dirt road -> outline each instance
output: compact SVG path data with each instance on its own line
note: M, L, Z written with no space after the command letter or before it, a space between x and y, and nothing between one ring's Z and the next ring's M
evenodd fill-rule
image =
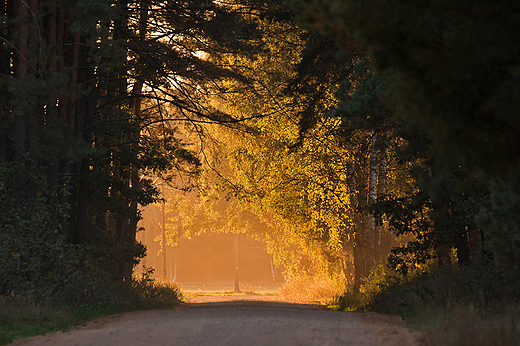
M170 345L345 345L367 346L377 345L400 346L415 345L418 335L405 329L400 319L371 313L353 313L328 310L313 304L294 304L278 300L275 296L232 296L228 297L199 297L177 309L134 312L107 317L90 322L78 329L15 341L14 345L37 346L65 346L109 345L113 346Z

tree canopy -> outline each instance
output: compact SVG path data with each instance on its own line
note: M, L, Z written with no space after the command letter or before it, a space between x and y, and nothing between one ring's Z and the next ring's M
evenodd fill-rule
M101 0L4 0L2 10L0 53L0 252L1 296L27 291L59 292L69 274L84 266L94 276L130 282L133 268L147 250L135 240L141 207L161 200L158 183L165 183L184 191L167 203L174 212L168 223L168 243L206 231L248 232L267 241L270 251L296 275L300 271L337 276L358 289L378 264L388 259L394 269L405 274L435 260L439 266L464 265L477 261L518 269L520 264L519 100L520 12L517 2L462 1L458 2L293 0L289 1ZM86 275L71 280L86 285L97 285ZM101 290L91 289L88 294L93 297Z

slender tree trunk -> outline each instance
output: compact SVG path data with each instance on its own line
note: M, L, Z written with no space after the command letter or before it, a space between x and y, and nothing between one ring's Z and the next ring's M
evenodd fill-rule
M366 262L367 262L365 257L366 251L362 246L367 242L363 238L363 233L357 231L354 235L353 253L354 265L354 289L357 293L364 279L366 278L367 274Z
M240 292L239 275L239 235L238 233L234 233L234 267L235 279L234 281L235 287L234 289L236 293Z
M377 179L378 171L377 148L377 135L375 132L372 136L370 148L369 168L368 195L367 206L370 207L375 203L377 194ZM366 262L367 273L374 266L376 257L376 229L375 218L372 213L368 213L367 217L366 248Z
M382 148L380 151L380 154L378 174L377 193L378 198L385 194L386 190L386 180L388 161L389 144L388 135L383 135L381 140ZM375 225L375 257L378 262L385 254L381 251L382 233L382 222L380 222Z
M82 244L86 242L89 222L88 219L90 187L90 175L91 157L89 156L81 159L79 189L77 226L77 235L78 243ZM95 111L95 98L94 94L95 86L90 81L91 91L89 96L86 100L85 109L83 116L83 137L84 141L90 144L92 143L92 132L91 127ZM90 73L87 78L88 80L94 81L94 71L89 71Z
M163 266L163 281L166 282L167 280L167 255L166 234L166 221L165 212L164 191L164 187L163 189L163 200L161 204L162 223L161 232L161 239Z
M0 159L11 161L13 149L12 143L9 139L13 134L10 112L8 108L10 101L10 96L6 84L2 83L0 86ZM12 65L13 48L11 44L12 40L11 27L6 21L2 21L0 31L1 42L0 43L0 76L10 76L12 71ZM13 1L3 1L2 14L5 18L10 18L14 17L15 7Z
M140 189L138 157L140 130L137 125L133 135L131 148L132 152L132 162L130 166L131 175L130 180L131 188L136 190ZM130 203L131 216L129 220L128 228L125 233L123 241L129 246L133 246L136 241L137 225L139 220L138 215L138 201L134 198ZM142 101L143 81L139 79L135 81L131 92L129 105L137 119L140 119L142 115L141 105ZM147 25L149 9L149 4L143 1L139 4L141 6L139 22L139 40L145 40L147 32ZM132 261L126 260L124 269L122 274L125 280L131 279L133 266ZM166 263L164 266L164 276L166 280ZM164 247L164 255L166 257L166 247Z
M456 237L455 241L455 245L457 252L457 257L459 265L470 265L470 251L468 239L468 233L465 226L461 226L460 233Z
M364 251L363 247L365 242L364 238L363 221L361 216L357 215L356 229L354 233L353 240L354 278L354 289L358 291L363 278L366 274L365 265ZM347 182L349 189L349 202L354 210L360 207L360 199L358 195L359 193L359 185L356 176L356 169L353 160L350 160L347 167Z

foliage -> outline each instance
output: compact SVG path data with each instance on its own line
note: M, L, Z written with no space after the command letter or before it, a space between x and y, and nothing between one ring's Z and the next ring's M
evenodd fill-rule
M373 271L360 293L348 291L336 301L342 309L355 310L370 310L386 314L399 315L406 318L409 326L422 332L422 341L432 345L494 345L498 344L511 345L519 333L518 310L520 299L517 288L520 278L517 273L513 273L507 269L490 265L465 266L455 270L439 270L430 264L421 268L406 276L398 275L388 267L381 267Z
M506 124L514 119L518 103L512 96L518 85L518 44L514 39L518 30L518 15L509 9L519 7L512 1L500 4L485 1L459 2L453 5L438 0L427 6L412 1L404 2L373 1L369 6L362 1L352 0L342 2L325 0L303 1L293 0L293 4L303 23L317 27L334 38L342 49L350 49L354 46L366 48L378 71L391 78L391 86L396 92L394 101L399 104L398 114L408 122L422 123L421 127L439 139L434 145L442 146L444 154L456 153L464 158L464 164L471 163L495 172L516 168L518 146L509 134L515 128Z
M109 301L114 293L109 288L111 279L109 274L113 267L111 260L115 262L128 251L134 259L143 256L143 249L136 247L127 248L104 237L92 240L89 244L82 245L70 244L60 222L67 217L68 206L59 202L60 197L66 197L68 186L61 186L61 191L47 191L42 188L42 181L46 177L38 172L27 172L4 162L0 168L1 180L4 184L0 190L2 199L0 224L2 229L0 236L0 257L3 264L0 268L1 281L0 288L0 295L16 297L21 296L33 299L43 299L65 303L77 304L82 303L89 304ZM19 199L20 191L30 188L35 198L27 199ZM24 187L19 186L20 176L24 176ZM57 201L55 206L49 203L49 199Z
M485 235L488 240L489 248L493 250L493 254L497 264L512 268L515 272L520 269L520 230L518 227L520 221L518 212L520 207L520 187L518 178L516 177L507 181L498 178L491 181L490 186L491 193L490 202L483 206L476 217L477 222L485 231Z
M182 296L178 287L168 283L157 283L153 277L154 273L153 269L145 268L140 278L133 279L130 292L136 297L131 300L132 308L142 309L145 308L171 308L177 306L181 300Z
M421 313L421 309L437 308L441 310L458 306L474 306L483 315L507 311L508 306L515 306L520 300L520 296L516 288L520 281L520 276L504 268L488 265L480 265L466 266L450 270L436 268L432 262L417 269L410 276L399 275L386 266L381 266L372 271L371 275L363 287L362 294L347 293L338 300L342 308L367 309L388 314L396 314L409 318Z
M433 256L433 251L435 247L435 238L431 229L433 228L429 210L431 210L429 198L423 193L418 193L411 196L381 201L373 207L377 214L385 213L391 230L398 236L407 235L411 235L413 239L402 245L397 244L392 249L388 259L390 265L399 273L406 274L418 266L427 263Z
M2 201L0 215L0 226L2 230L0 234L0 253L2 265L0 269L0 275L2 279L0 294L16 296L21 293L40 295L50 295L61 294L60 286L66 285L79 267L81 248L67 244L58 220L66 215L67 205L59 205L55 206L47 204L46 191L42 191L41 186L42 175L35 172L31 174L12 165L2 162L0 169L0 179L2 183L0 190ZM30 185L35 198L27 200L19 198L20 191ZM25 186L18 185L20 175L24 176ZM62 215L55 215L56 210L62 210ZM63 193L68 193L65 185ZM48 191L47 193L58 193Z
M490 202L480 200L473 215L500 264L516 270L518 266L518 248L515 244L520 232L516 221L518 192L517 180L519 163L517 118L519 106L518 99L513 96L518 92L519 43L515 40L519 26L518 5L512 1L498 4L485 1L459 2L455 5L437 0L428 5L412 1L404 2L373 1L369 4L356 0L342 1L316 0L308 1L292 0L291 4L303 25L317 28L323 33L333 38L341 49L348 52L354 49L363 49L370 58L372 69L388 82L388 89L384 101L395 109L396 118L402 123L400 127L415 134L412 146L422 148L422 158L428 159L432 175L452 172L458 169L464 172L469 181L478 180L482 194L471 191L470 198L489 195ZM436 215L450 197L443 196L437 205L434 189L442 186L430 185L431 191L424 190L432 199ZM456 199L461 198L452 190ZM466 178L459 176L461 182Z
M290 80L297 74L296 69L301 60L313 53L305 52L306 41L310 40L319 47L318 39L288 23L262 21L258 23L264 31L263 39L269 50L258 55L257 59L240 61L245 73L252 80L254 89L243 92L239 95L229 94L223 107L238 118L251 118L246 123L248 133L235 135L235 143L229 154L230 164L236 172L229 176L232 190L242 202L251 204L252 210L263 218L271 219L268 235L263 235L275 252L275 258L283 261L286 268L294 268L294 272L304 270L300 265L305 262L315 263L315 270L325 270L330 266L338 266L342 259L342 246L345 220L341 216L345 210L346 190L340 173L334 172L335 160L340 160L340 154L334 152L334 138L326 133L333 132L338 123L331 119L322 120L323 127L316 131L316 137L322 141L323 146L315 146L313 142L297 148L294 144L299 141L299 112L310 104L312 96L301 93L297 97L288 94ZM335 101L331 91L325 88L322 97L316 99L312 107L329 109ZM324 65L329 64L328 60L320 59ZM320 50L313 45L314 52ZM329 179L325 176L330 170ZM329 260L335 264L326 264ZM296 101L302 96L301 102Z
M140 214L139 207L157 201L159 192L151 176L171 180L183 175L196 174L201 158L189 148L191 144L176 124L188 122L197 133L201 123L233 122L229 115L219 112L206 101L209 96L222 92L208 86L224 78L239 83L247 82L230 64L224 64L217 58L225 54L251 55L259 49L256 38L258 32L250 17L261 15L264 5L251 1L222 2L208 1L72 1L37 0L32 2L6 1L2 9L2 41L0 45L0 191L3 197L0 242L2 261L0 295L56 296L65 301L92 303L109 299L113 279L130 282L132 269L144 255L145 248L134 240Z
M0 345L6 344L18 338L27 337L59 330L64 330L94 318L139 309L162 308L177 307L182 298L179 290L176 286L156 283L151 277L153 270L147 269L141 277L133 280L131 286L113 283L113 285L104 289L110 290L111 296L109 300L101 302L94 302L88 303L84 301L73 305L68 302L45 299L37 299L21 296L0 298Z
M380 264L380 265L373 267L369 276L363 283L358 290L353 289L352 287L348 289L341 295L337 297L332 304L340 309L351 311L364 311L370 309L375 299L383 292L390 287L397 284L403 280L403 277L398 274L386 264Z

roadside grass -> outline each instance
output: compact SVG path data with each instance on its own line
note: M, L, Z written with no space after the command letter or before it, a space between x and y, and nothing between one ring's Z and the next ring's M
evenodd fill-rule
M2 298L0 301L0 345L5 345L16 339L50 332L56 330L61 330L68 327L69 323L77 323L76 318L70 310L56 305L34 302L36 301L20 298Z
M0 298L0 345L5 345L17 339L58 331L62 331L78 325L86 321L94 318L113 314L126 311L126 307L120 305L110 304L84 305L77 307L72 307L53 302L37 302L32 299L17 297L13 298Z
M341 296L334 304L344 310L365 311L369 310L385 314L399 315L405 319L409 328L423 333L419 344L431 346L451 345L456 346L483 346L494 345L499 346L520 345L520 274L499 267L475 265L451 270L437 270L429 268L408 277L398 277L382 266L376 269L357 293L350 291Z
M432 324L422 327L423 331L422 344L430 346L452 345L455 346L507 346L520 345L520 306L516 306L516 311L511 310L499 313L497 312L488 315L484 315L472 306L458 306L451 309L446 317L440 318Z
M303 275L287 279L280 289L280 295L285 299L300 302L318 302L326 305L335 304L346 289L346 284L341 279L329 277L324 275L313 276L307 275Z
M177 306L183 299L182 295L178 287L170 284L157 283L152 279L145 277L132 281L131 286L127 285L119 287L112 297L111 301L107 301L93 304L69 305L54 299L38 299L22 297L0 297L0 345L6 345L16 339L70 329L92 319L124 312L157 308L169 308Z

